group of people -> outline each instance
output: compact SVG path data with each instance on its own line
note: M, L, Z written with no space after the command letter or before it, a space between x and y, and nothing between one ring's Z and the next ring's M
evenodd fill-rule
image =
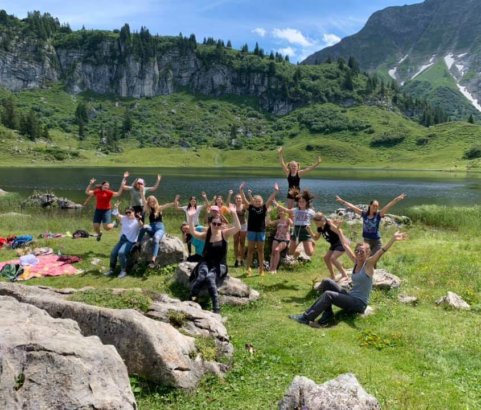
M271 274L277 272L282 252L287 252L287 258L296 256L299 243L309 257L313 255L316 241L322 236L330 245L323 258L331 277L321 283L322 296L305 314L291 316L301 323L323 325L332 318L332 304L357 312L366 308L372 284L372 275L376 263L395 241L404 239L405 235L397 232L383 248L379 231L381 220L390 208L406 197L403 193L381 208L377 200L372 200L366 211L337 196L336 200L362 217L364 242L356 245L353 252L338 222L328 218L321 212L316 212L312 207L313 195L307 190L300 188L301 177L318 166L322 159L302 170L296 161L285 162L282 147L278 150L280 162L288 183L288 191L285 206L275 200L280 188L276 183L266 201L258 194L253 195L251 190L245 191L245 183L240 184L238 194L230 190L225 204L222 195L215 195L211 203L205 192L200 193L205 204L199 204L193 195L185 206L180 206L178 194L172 202L160 205L155 196L151 195L159 186L161 179L159 174L155 185L146 188L143 178L136 178L131 186L126 184L130 173L125 172L118 191L112 191L107 180L94 188L95 179L91 180L85 192L96 199L93 227L100 242L102 234L100 229L102 223L105 230L113 229L112 216L117 218L121 226L121 233L119 241L111 252L109 276L113 274L119 258L121 269L119 278L126 276L127 258L133 246L141 242L146 234L154 238L153 252L150 267L154 267L165 230L162 211L170 206L185 213L186 221L181 227L181 231L188 248L190 261L199 262L192 274L191 299L196 299L200 290L206 284L211 297L214 311L220 311L216 286L228 274L227 245L229 237L233 236L235 267L245 266L247 276L252 276L252 263L256 253L259 275L264 275L266 264ZM352 277L352 290L349 294L337 284L334 267L341 273L340 280L350 280L339 258L344 252L355 264ZM123 191L130 191L130 204L122 216L116 203L112 210L111 199L120 196ZM264 264L264 248L266 240L266 229L272 224L273 236L269 263ZM277 209L277 217L274 221L270 219L272 207ZM202 223L201 212L205 209L205 218ZM322 314L319 322L313 320Z

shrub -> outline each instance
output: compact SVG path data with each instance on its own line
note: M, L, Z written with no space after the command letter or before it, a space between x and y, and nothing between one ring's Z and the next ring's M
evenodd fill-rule
M475 145L470 148L464 153L463 158L464 159L472 160L473 159L481 158L481 145Z
M393 147L399 144L404 141L405 137L404 135L396 134L391 135L385 134L382 135L371 140L370 146L373 147Z

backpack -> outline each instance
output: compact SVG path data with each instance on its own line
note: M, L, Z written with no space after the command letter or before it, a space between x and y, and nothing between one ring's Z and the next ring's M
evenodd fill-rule
M0 277L3 277L11 281L15 281L17 277L21 275L24 272L23 267L22 268L19 264L15 264L11 263L13 264L5 264L0 271Z
M82 238L86 238L90 237L90 235L87 231L83 230L77 230L72 234L72 238L75 239Z
M15 237L11 244L11 248L14 249L24 247L31 243L33 240L33 236L31 235L20 235Z

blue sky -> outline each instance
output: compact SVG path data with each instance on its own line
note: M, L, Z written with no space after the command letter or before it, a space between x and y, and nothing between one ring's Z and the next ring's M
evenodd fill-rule
M239 48L246 42L251 50L257 41L266 52L277 51L290 56L291 61L296 62L344 37L355 33L360 30L373 12L391 6L399 6L421 2L421 0L282 0L207 0L203 1L185 0L133 0L129 1L95 0L0 0L0 8L20 18L24 18L28 11L37 10L47 12L56 17L63 23L69 23L73 30L84 26L88 29L118 29L125 23L129 24L132 30L139 30L141 26L146 26L153 34L168 35L176 35L180 32L188 36L193 32L200 43L204 37L220 38L226 41L230 39L234 48Z

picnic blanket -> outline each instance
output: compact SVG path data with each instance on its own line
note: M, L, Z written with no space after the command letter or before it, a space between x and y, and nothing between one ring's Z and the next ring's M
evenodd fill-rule
M17 277L17 281L25 281L34 278L49 276L74 275L81 272L71 264L67 262L60 260L58 256L54 254L49 255L42 255L38 256L38 262L33 266L24 266L24 271L21 275ZM7 264L18 264L20 259L15 259L13 260L0 262L0 269Z

